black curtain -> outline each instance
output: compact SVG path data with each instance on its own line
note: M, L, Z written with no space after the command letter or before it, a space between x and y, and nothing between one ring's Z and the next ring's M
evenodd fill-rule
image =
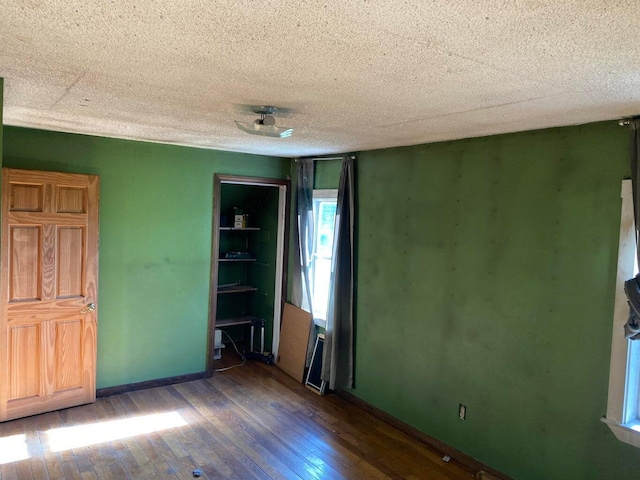
M292 303L298 307L311 313L311 325L307 348L307 358L306 363L308 367L311 358L315 334L311 287L309 275L309 264L312 253L314 234L313 196L314 174L314 159L297 159L296 164L296 193L295 198L296 206L295 251L296 257L293 268L294 274L292 289Z
M353 384L354 348L354 227L355 205L354 178L354 156L344 156L338 193L335 224L331 279L321 379L328 382L330 390L352 388Z

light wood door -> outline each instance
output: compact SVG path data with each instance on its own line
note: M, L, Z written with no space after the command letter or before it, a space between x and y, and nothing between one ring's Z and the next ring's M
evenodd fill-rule
M0 279L1 300L0 323L0 422L95 401L95 380L97 321L98 218L99 180L98 176L10 169L2 169L2 216L1 249L2 275Z

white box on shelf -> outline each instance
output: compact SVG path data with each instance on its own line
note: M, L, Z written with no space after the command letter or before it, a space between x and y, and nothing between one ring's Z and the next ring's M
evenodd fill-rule
M243 214L241 215L234 215L234 228L246 228L248 225L248 216L247 214Z

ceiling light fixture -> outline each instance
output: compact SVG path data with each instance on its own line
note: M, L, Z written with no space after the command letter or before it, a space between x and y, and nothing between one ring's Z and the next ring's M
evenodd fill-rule
M267 106L262 106L260 107L256 107L253 111L261 116L252 123L250 123L235 121L238 128L247 133L257 135L280 138L286 138L291 136L294 128L276 127L274 115L277 107Z

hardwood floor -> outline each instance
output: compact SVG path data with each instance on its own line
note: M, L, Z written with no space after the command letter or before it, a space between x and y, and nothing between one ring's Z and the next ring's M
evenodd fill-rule
M338 479L417 479L453 480L474 478L473 473L453 461L445 463L440 454L335 395L319 397L299 384L275 367L248 361L243 367L219 373L208 379L100 398L93 404L45 414L0 424L0 476L1 480L24 479L192 479L194 469L202 469L201 479L301 479L305 480Z

